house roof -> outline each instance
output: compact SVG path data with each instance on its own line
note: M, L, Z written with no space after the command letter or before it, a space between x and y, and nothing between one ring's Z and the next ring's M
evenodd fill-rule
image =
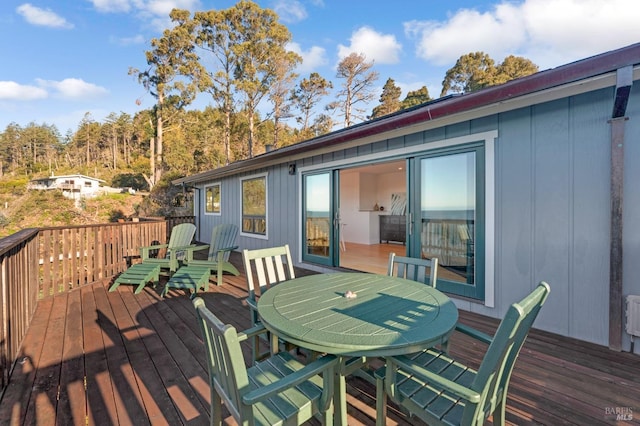
M33 179L32 182L41 181L48 181L61 179L76 178L80 178L101 182L105 182L104 180L80 174L72 174L70 175L66 175L54 176L54 175L47 177L43 178Z
M295 144L274 150L249 159L239 161L226 166L174 180L173 185L201 182L288 161L314 154L347 147L358 140L368 143L370 138L387 134L391 136L399 130L420 125L424 123L433 123L433 127L449 124L448 120L458 117L476 111L479 117L548 100L541 94L555 92L557 97L566 96L570 91L560 89L571 86L575 92L591 90L595 87L608 87L616 84L615 75L617 70L640 64L640 43L632 45L510 81L504 84L461 95L451 95L379 118L342 129ZM591 85L583 83L591 79Z

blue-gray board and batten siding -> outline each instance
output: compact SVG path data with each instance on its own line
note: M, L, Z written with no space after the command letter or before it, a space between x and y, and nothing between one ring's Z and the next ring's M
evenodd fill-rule
M418 145L428 151L432 142L489 131L498 131L495 146L495 243L494 308L488 308L480 303L457 301L461 308L497 318L501 318L509 305L533 289L540 279L548 281L552 287L552 294L535 326L551 332L607 346L609 335L609 280L611 207L611 127L609 123L614 95L614 86L429 130L324 153L296 160L297 168L352 159L375 153L383 157L386 151ZM300 191L298 177L289 174L288 163L272 166L210 182L199 182L199 187L216 181L222 184L222 215L204 215L200 204L198 213L203 239L216 223L231 222L240 225L240 177L268 172L268 239L239 236L239 247L251 249L288 243L295 254L300 252ZM640 177L640 87L636 81L632 88L627 111L624 175L624 243L623 295L640 294L640 192L637 188ZM629 335L623 335L623 348L629 349Z

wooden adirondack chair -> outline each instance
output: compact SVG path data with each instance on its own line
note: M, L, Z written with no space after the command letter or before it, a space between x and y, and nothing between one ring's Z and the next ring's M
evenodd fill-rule
M223 281L223 273L226 272L238 276L240 272L233 264L229 262L230 254L233 250L237 249L236 240L238 233L238 227L234 224L221 224L213 227L210 245L197 246L194 251L197 250L209 249L207 260L193 259L193 250L187 253L188 257L186 261L188 266L205 267L209 267L212 273L215 271L217 285L222 285Z
M515 362L531 327L550 291L549 285L542 281L534 291L519 302L512 304L493 337L459 324L456 329L488 345L487 351L477 371L454 360L441 351L430 349L410 357L406 356L387 357L386 366L375 372L377 391L377 425L384 425L386 420L386 405L387 395L400 406L431 425L481 425L493 413L493 425L504 425L508 385Z
M390 253L389 257L388 272L388 276L395 276L423 283L435 288L436 288L438 268L438 258L426 259L398 256L394 253ZM428 269L429 274L426 273Z
M201 328L207 359L211 397L211 425L222 425L221 404L222 400L239 425L300 425L315 416L322 416L323 424L332 424L334 379L339 360L334 356L330 355L322 357L307 365L302 364L287 352L279 353L247 369L240 346L241 342L252 336L266 331L263 325L238 333L233 326L224 324L206 307L203 299L197 296L193 301Z
M257 307L258 296L263 293L271 286L283 281L295 278L293 265L288 244L280 247L251 250L244 249L242 254L248 289L248 296L246 301L250 309L251 321L252 327L260 323ZM263 358L269 354L269 352L261 353L259 347L260 340L259 336L255 336L253 344L253 359L258 360ZM277 351L277 342L272 342L272 351ZM259 291L260 292L256 292L256 284Z
M180 265L180 261L185 260L188 256L188 251L193 249L197 246L191 244L196 232L196 226L191 223L182 223L173 227L168 243L164 244L142 247L140 249L141 256L143 264L153 264L160 265L161 268L168 268L171 273L175 272ZM164 251L165 255L161 257L152 257L151 253L157 250Z

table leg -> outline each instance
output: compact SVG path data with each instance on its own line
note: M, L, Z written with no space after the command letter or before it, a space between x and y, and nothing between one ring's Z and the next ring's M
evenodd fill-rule
M334 417L335 415L334 424L337 426L347 426L347 413L346 390L346 380L342 370L342 368L338 368L335 375L334 392ZM341 359L340 364L344 363L344 359Z

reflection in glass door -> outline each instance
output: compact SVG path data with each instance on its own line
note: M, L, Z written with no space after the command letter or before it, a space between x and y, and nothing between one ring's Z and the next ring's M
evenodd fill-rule
M439 264L438 289L474 298L483 297L483 288L476 283L479 275L478 244L481 229L475 225L482 222L483 209L478 200L482 199L482 174L478 172L478 164L482 164L479 157L484 156L480 147L468 151L427 157L417 160L417 170L414 174L417 196L413 203L413 215L416 219L413 224L413 252L423 258L437 258Z
M303 240L304 244L303 255L304 260L333 267L334 247L334 239L338 232L334 230L334 223L340 219L337 215L338 207L334 189L337 182L337 173L326 171L322 173L303 175L303 198L304 202L303 215ZM335 256L339 255L336 251Z

